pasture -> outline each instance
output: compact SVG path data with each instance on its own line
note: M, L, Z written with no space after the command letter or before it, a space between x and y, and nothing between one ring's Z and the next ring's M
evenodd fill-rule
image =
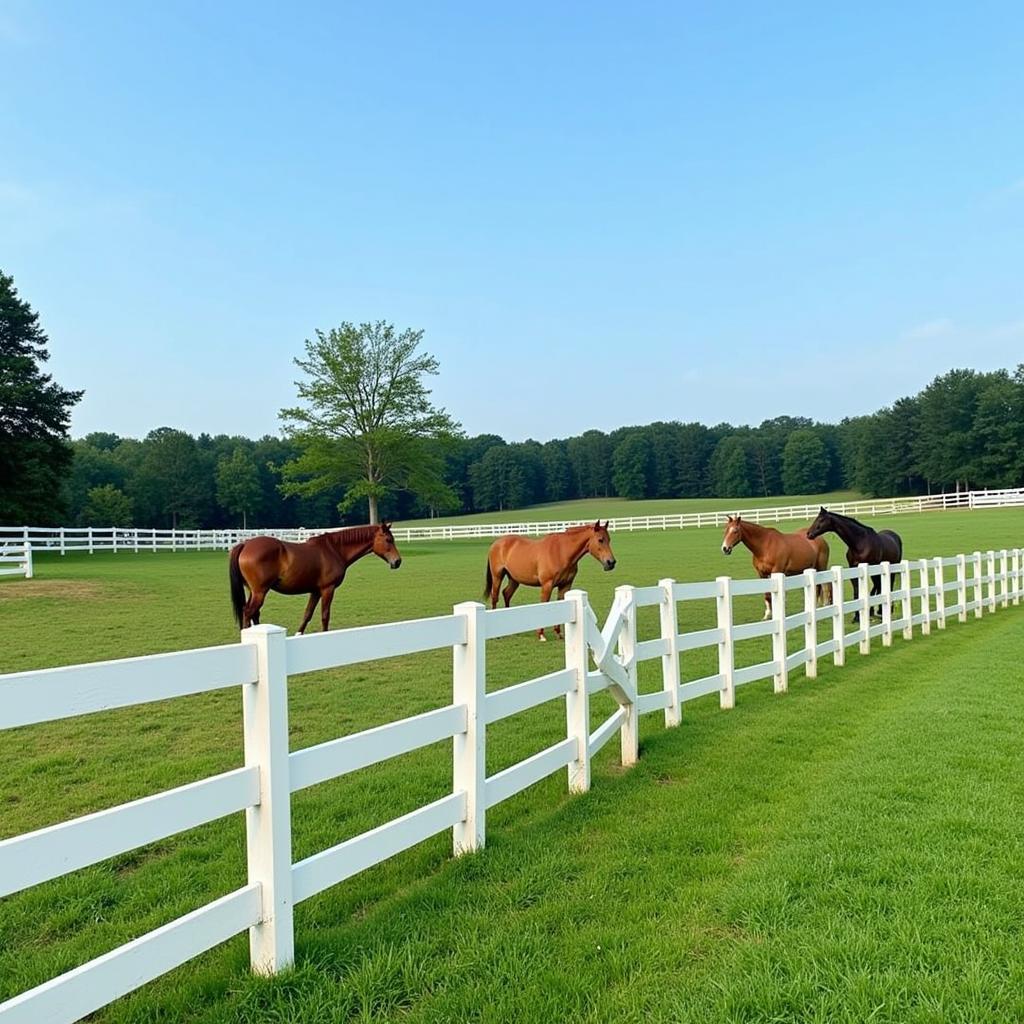
M1024 1014L1024 901L1021 885L1024 693L1019 685L1021 610L1012 608L860 659L852 651L843 670L823 662L815 682L794 674L789 695L772 697L770 682L743 688L735 711L720 712L714 695L686 707L682 728L666 733L656 715L641 720L641 762L623 773L610 747L597 759L592 793L569 799L560 773L493 810L485 853L452 862L447 837L438 837L302 905L297 912L297 969L272 981L248 976L245 939L238 938L98 1014L104 1020L286 1021L401 1020L1013 1020ZM35 579L0 582L0 672L230 642L237 634L229 614L225 553L40 556ZM234 767L242 757L238 694L227 691L8 732L0 749L0 835L11 835ZM244 882L243 821L239 815L10 897L0 905L0 999L14 994ZM450 655L438 652L305 676L290 691L292 750L428 709L451 700ZM372 557L358 564L337 595L333 624L343 626L439 614L481 594L487 541L402 544L403 568L394 574ZM451 779L449 743L296 794L293 804L296 860L443 794ZM616 584L753 576L746 550L722 556L719 530L614 534L618 570L606 574L588 560L577 579L602 619ZM899 530L910 558L1021 544L1024 509L924 514L871 522ZM564 711L557 702L517 717L488 741L489 772L564 737ZM497 642L488 655L493 689L561 666L561 646L522 636ZM262 621L297 626L304 601L271 595ZM683 666L690 678L706 673L708 652L696 652ZM744 622L761 617L761 598L750 597ZM760 641L749 641L751 663L764 657ZM679 626L698 629L710 606ZM843 545L830 535L834 563L842 563ZM612 706L595 699L595 725ZM537 598L524 587L516 603Z

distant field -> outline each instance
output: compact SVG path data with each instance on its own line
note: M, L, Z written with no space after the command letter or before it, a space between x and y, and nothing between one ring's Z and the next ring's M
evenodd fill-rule
M635 501L619 498L592 498L531 506L521 509L414 520L404 520L396 525L444 525L456 523L532 522L549 520L603 518L689 513L763 507L777 507L810 503L827 504L831 502L859 500L864 495L851 491L839 491L816 495L781 496L767 498L736 498L658 499Z
M450 837L439 836L301 905L296 912L297 970L271 982L249 976L246 939L240 936L96 1015L100 1021L266 1022L402 1021L833 1022L1009 1021L1024 1018L1024 698L1019 671L1024 605L860 658L853 649L843 670L824 663L816 682L794 672L787 696L773 697L770 680L741 688L735 711L721 712L713 695L686 706L682 727L666 732L655 714L641 719L641 761L626 773L615 765L613 743L597 757L591 794L569 798L561 772L488 812L488 850L457 862L450 859ZM36 580L0 580L0 672L230 642L238 636L230 617L224 553L40 555ZM0 734L0 839L235 767L241 763L240 694L223 691ZM243 816L237 815L7 898L0 905L0 999L12 995L244 884ZM439 706L451 700L451 654L443 651L301 676L290 684L291 746L296 749ZM452 776L449 742L296 794L293 809L296 860L444 794ZM337 627L436 614L481 594L487 540L405 544L399 573L370 558L356 565L334 604ZM722 556L717 529L613 535L618 568L609 574L587 560L578 578L603 620L618 584L754 576L746 551ZM942 512L875 520L902 533L909 558L1018 545L1024 540L1024 509ZM488 772L494 772L564 736L565 707L554 702L488 729ZM561 666L562 645L522 636L488 645L489 688L503 687ZM295 628L303 600L271 595L263 619ZM713 624L712 602L680 606L682 630ZM684 679L711 672L712 651L683 655ZM747 641L740 665L767 658L763 640ZM759 597L738 605L739 622L760 617ZM657 664L644 665L641 689L660 686ZM607 693L594 700L594 725L611 710ZM516 603L536 600L536 591L520 590Z

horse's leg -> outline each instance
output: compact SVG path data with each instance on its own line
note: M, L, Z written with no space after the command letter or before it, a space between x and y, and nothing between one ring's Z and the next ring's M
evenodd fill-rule
M322 630L326 632L329 628L331 606L336 587L330 586L322 589L320 593L321 601L321 614Z
M547 603L550 599L551 593L553 586L553 581L542 584L541 589L541 603ZM538 639L541 641L546 641L545 630L542 628L538 630Z
M320 598L319 592L314 591L309 597L301 624L297 631L299 635L303 634L313 615Z
M858 598L859 584L859 578L855 575L851 580L854 602L857 602ZM858 609L853 612L853 622L859 625L860 619L859 605Z
M260 612L269 591L265 589L260 590L252 590L250 598L245 607L243 615L243 622L247 621L249 625L258 625L260 622Z
M508 583L502 592L505 606L507 609L514 594L517 590L520 584L509 576L508 579Z
M763 617L763 621L769 620L772 616L771 592L769 591L764 593L765 611ZM764 579L768 577L763 573L759 573L760 578Z
M498 600L502 582L507 574L507 570L503 567L496 572L492 571L492 580L491 593L490 597L492 610L496 609L498 604ZM511 583L511 575L508 575L509 579Z

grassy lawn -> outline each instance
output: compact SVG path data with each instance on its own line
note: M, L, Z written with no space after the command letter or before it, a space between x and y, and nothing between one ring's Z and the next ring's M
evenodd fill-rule
M769 679L740 689L734 712L720 712L714 695L686 705L681 728L665 732L657 714L641 719L641 762L625 773L614 764L614 742L598 756L591 794L568 798L562 772L489 811L487 851L455 862L442 835L300 905L296 917L298 964L293 974L269 981L249 977L243 935L99 1013L103 1021L865 1021L1012 1021L1024 1017L1023 695L1018 664L1024 608L1011 609L861 658L852 649L842 670L823 662L815 682L793 672L789 695L774 697ZM37 580L0 580L0 672L230 642L237 637L229 612L224 554L40 556ZM242 761L239 693L227 691L6 732L0 745L0 836L9 836L238 766ZM12 995L245 883L244 827L240 814L7 898L0 905L0 999ZM289 694L293 750L450 702L450 652L432 653L295 678ZM294 856L299 859L447 793L450 784L450 744L439 745L297 794L293 800ZM341 626L438 614L481 593L487 541L402 545L403 568L394 574L372 559L358 564L335 602L334 623ZM607 575L588 562L578 578L602 619L617 584L754 575L744 550L724 558L717 529L624 534L612 538L620 567ZM908 558L1021 544L1024 510L928 513L875 521L903 534ZM554 702L488 729L488 772L505 767L564 736L564 707ZM515 636L488 645L489 688L500 688L561 666L561 645ZM271 596L263 619L295 628L302 599ZM680 605L681 630L713 624L711 602ZM712 671L710 651L684 655L685 679ZM739 664L767 658L763 639L746 643ZM759 597L739 605L738 622L760 617ZM594 702L595 725L613 709L603 693ZM657 666L646 665L640 687L659 687ZM640 636L654 635L653 609Z
M617 497L584 499L536 505L521 509L402 521L399 526L550 521L690 513L810 504L826 504L863 499L863 494L850 491L838 491L816 495L779 496L768 498L690 498L631 500Z

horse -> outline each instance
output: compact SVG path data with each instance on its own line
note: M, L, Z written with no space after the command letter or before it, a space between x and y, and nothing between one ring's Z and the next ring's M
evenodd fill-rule
M588 553L603 565L605 571L614 570L616 563L610 544L607 521L603 524L598 520L592 525L572 527L562 532L535 539L514 535L507 535L495 541L489 550L483 599L490 599L492 609L496 608L502 582L507 576L508 582L503 592L505 607L509 606L512 597L520 585L541 587L541 602L549 602L553 588L557 587L560 601L571 587L577 574L580 560ZM539 629L537 637L542 641L547 640L544 629ZM555 636L561 638L561 627L555 624Z
M728 556L737 544L742 543L752 552L754 569L763 580L773 573L780 572L788 576L797 575L810 567L820 571L828 567L830 554L827 542L821 539L811 539L806 529L785 535L776 529L745 521L738 515L727 517L722 543L722 552ZM831 584L817 584L816 593L819 603L831 603L832 591ZM764 598L766 607L763 619L771 618L771 593L766 591Z
M885 561L896 564L902 561L902 540L898 534L890 530L877 531L852 518L828 511L820 506L819 513L807 531L808 537L817 537L827 532L835 532L847 545L847 561L850 568L864 563L877 564ZM877 596L881 591L881 576L875 576L869 596ZM858 594L858 581L855 577L852 581L854 600ZM854 621L859 622L859 611L854 613ZM898 587L898 573L894 580L894 588Z
M364 525L321 534L301 543L288 542L267 536L259 536L235 545L231 550L229 558L230 593L236 620L242 629L259 623L261 608L270 590L289 595L308 593L309 597L298 633L304 633L319 601L323 631L328 631L331 605L336 588L341 584L350 565L370 552L387 562L391 569L398 569L402 561L388 522L377 525ZM251 594L246 601L245 586Z

